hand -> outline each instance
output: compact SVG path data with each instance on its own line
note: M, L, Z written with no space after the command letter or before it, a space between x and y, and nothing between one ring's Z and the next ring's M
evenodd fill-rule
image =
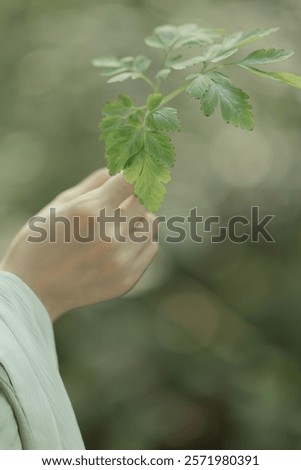
M1 264L1 269L15 274L31 287L44 304L53 320L70 309L118 297L129 291L140 278L158 251L158 243L152 240L151 230L147 235L147 240L137 243L130 238L127 230L123 230L124 242L114 240L110 242L101 240L99 236L99 229L94 226L93 233L94 240L88 243L78 242L73 236L76 218L81 236L87 236L89 229L89 219L98 217L101 209L106 209L106 213L112 215L115 209L120 208L121 214L129 219L134 216L144 217L152 228L155 216L148 213L133 194L133 188L125 182L122 175L111 177L105 169L96 172L79 184L61 194L37 215L46 221L43 225L49 234L51 219L49 209L55 208L57 217L64 217L70 221L71 231L71 242L66 244L65 226L60 221L56 225L56 238L54 243L49 242L49 235L43 242L29 242L28 237L34 235L27 224L20 231L11 245ZM114 231L111 224L107 231Z

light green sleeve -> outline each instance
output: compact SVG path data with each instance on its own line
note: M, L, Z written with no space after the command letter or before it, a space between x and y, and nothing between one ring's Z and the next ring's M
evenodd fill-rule
M6 272L0 272L0 427L0 448L7 446L25 449L75 449L80 450L85 448L74 412L59 372L52 323L44 306L36 295L21 279L14 275Z
M0 388L0 450L22 450L22 445L19 433L18 425L11 405L10 404L7 397Z
M0 363L0 450L29 450L35 448L34 437L32 433L31 428L18 397L3 366Z

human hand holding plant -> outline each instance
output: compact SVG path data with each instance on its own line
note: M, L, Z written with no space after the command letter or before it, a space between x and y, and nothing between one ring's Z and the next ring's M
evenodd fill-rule
M101 68L103 76L109 77L108 83L122 82L128 79L145 81L151 89L145 105L135 106L130 97L121 95L117 101L110 101L103 108L103 118L100 125L106 148L107 163L111 176L123 171L126 182L134 185L134 193L149 211L156 212L160 207L166 192L165 186L170 180L170 170L175 162L175 151L169 136L170 132L180 131L181 127L177 109L165 105L184 92L200 101L200 106L205 116L211 116L220 104L222 117L226 122L243 129L250 130L254 129L254 120L248 94L232 84L230 79L220 70L232 66L238 66L258 76L282 82L301 89L301 77L291 73L262 71L259 67L287 59L292 56L293 52L280 49L259 49L236 61L227 61L242 47L276 32L279 28L265 29L255 29L251 31L228 34L220 30L202 28L195 24L185 24L177 27L169 25L161 26L155 29L152 35L145 39L145 44L163 52L163 67L158 71L153 81L146 73L152 62L144 56L117 58L113 56L97 58L92 63ZM166 95L162 94L161 87L172 72L185 70L193 66L201 67L196 73L189 74L180 86ZM177 50L192 48L202 48L202 54L186 59Z
M151 231L156 229L153 215L148 213L133 194L133 188L125 182L122 175L110 177L107 170L103 169L94 173L79 184L59 195L37 215L45 220L45 227L48 237L43 243L29 243L28 238L32 233L27 224L22 228L13 241L0 266L0 270L10 272L21 278L41 299L53 320L68 310L121 296L131 289L142 275L158 251L158 246ZM113 215L115 210L119 208L121 213L129 221L133 216L149 221L149 235L138 243L134 241L128 232L128 223L125 228L124 243L118 242L113 225L110 243L100 238L98 233L94 233L93 240L88 243L80 243L72 236L70 242L66 242L66 233L62 224L58 222L56 233L56 243L49 241L50 223L49 208L55 209L57 217L68 219L71 224L71 233L74 234L75 219L77 219L80 233L84 235L89 231L89 219L98 217L100 209L105 209L106 213Z

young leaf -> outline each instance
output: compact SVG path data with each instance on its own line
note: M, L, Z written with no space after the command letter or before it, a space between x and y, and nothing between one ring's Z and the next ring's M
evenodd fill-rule
M107 82L112 83L118 81L122 81L128 78L139 78L139 74L143 73L150 67L151 61L144 56L140 55L136 57L129 56L118 60L115 56L101 57L96 59L92 62L94 66L102 68L102 76L114 77ZM127 74L134 74L132 75L125 75Z
M145 139L144 143L145 151L155 159L161 162L164 166L169 167L173 166L175 159L175 151L170 139L168 135L159 131L145 131Z
M159 48L167 50L172 47L178 38L179 37L178 28L174 26L169 25L165 25L156 28L151 36L145 38L145 43L150 47Z
M261 29L255 29L247 32L243 32L235 33L231 35L225 36L223 43L225 46L232 47L241 47L248 44L256 41L273 33L277 32L280 29L279 28Z
M118 68L122 66L122 65L121 61L114 56L107 56L103 57L97 58L92 61L92 63L95 67L108 68Z
M174 64L178 64L177 63L182 61L183 60L183 56L181 55L176 55L178 56L170 57L165 61L165 67L168 68L172 68Z
M140 74L135 72L126 72L116 75L108 80L108 83L122 82L130 78L134 80L140 78Z
M191 37L191 35L198 35L198 37L202 37L208 39L209 37L212 41L212 39L216 39L220 37L224 30L220 29L206 28L202 28L198 25L193 23L187 23L189 24L184 24L179 26L178 29L181 37Z
M187 68L188 67L196 65L205 61L205 60L204 56L198 56L193 58L176 62L171 65L171 68L175 70L182 70Z
M214 38L218 37L220 35L219 30L202 28L195 24L187 24L177 27L169 25L160 26L154 30L153 34L145 39L145 43L150 47L164 49L168 51L182 47L189 47L200 46L212 43Z
M134 188L134 192L144 206L151 212L157 212L161 205L166 193L165 185L170 181L170 173L168 169L145 151L143 150L134 156L128 163L124 171L124 176L126 181L131 184L135 184Z
M111 133L113 132L124 123L124 118L120 116L108 116L103 118L100 124L100 128L102 131L102 136L103 140L107 140Z
M192 47L202 46L212 42L209 38L199 37L193 35L190 37L184 38L180 38L176 43L175 47L173 48L187 47L191 48Z
M211 46L206 50L206 52L204 58L204 60L209 62L216 63L220 61L224 60L235 54L238 50L237 48L232 48L226 47L221 44L216 44Z
M239 65L243 65L247 67L250 67L272 63L284 60L290 58L294 54L292 51L288 51L281 49L279 50L275 49L261 49L252 52L246 57L237 64Z
M237 48L231 48L233 49L228 49L224 51L222 51L210 60L210 62L215 63L219 62L228 58L235 54L238 50Z
M96 59L92 62L94 66L102 69L101 75L106 76L111 76L119 74L125 72L130 71L133 63L134 59L133 57L126 57L122 59L118 59L114 56L109 56L107 57L101 57Z
M237 127L250 130L254 128L253 114L252 113L248 95L241 90L233 86L227 77L217 72L212 72L205 75L201 75L193 81L187 90L193 96L201 100L201 108L206 116L211 116L213 113L219 101L220 103L223 119L228 123L230 123Z
M140 126L141 128L144 118L144 112L140 109L133 109L128 115L128 124L138 127Z
M169 107L164 107L156 110L148 114L146 123L148 127L154 130L170 131L172 132L179 131L181 127L177 111L176 109Z
M162 82L166 80L171 72L171 70L169 69L164 69L160 70L156 75L156 79L159 81L163 81Z
M209 75L211 79L212 95L211 101L217 100L214 95L216 94L219 98L221 109L223 119L228 123L230 123L234 126L249 130L253 130L254 126L254 121L250 103L249 102L249 96L241 90L233 86L228 78L217 72L213 72ZM204 96L206 106L206 92Z
M111 145L108 146L107 151L107 155L108 167L112 176L120 172L124 167L128 160L132 157L137 153L142 150L143 146L143 134L142 129L134 126L127 125L123 125L116 130L113 135L114 140L111 140Z
M122 106L126 108L131 108L132 106L132 101L130 97L126 95L119 95L119 101Z
M220 30L204 28L199 27L197 24L185 24L178 27L179 38L175 44L175 48L184 47L182 46L190 47L201 46L207 44L212 44L213 40L219 37L221 32Z
M108 116L116 115L120 115L124 112L124 108L122 104L118 101L113 100L108 102L107 102L103 108L102 109L102 113L105 115L110 115Z
M145 152L144 148L141 150L136 154L127 162L123 171L124 177L127 183L132 184L136 182L140 175L142 171L143 164L143 160Z
M264 78L269 78L273 80L279 81L286 84L297 88L301 88L301 76L298 76L294 74L285 72L268 72L257 69L258 68L249 67L239 64L240 65L247 70L248 70L253 73Z
M137 72L143 73L148 69L151 64L151 60L142 55L138 56L134 59L133 67L133 70Z
M151 95L150 95L147 100L147 107L149 111L152 111L156 109L161 104L163 97L163 95L159 93L155 93Z
M214 113L219 101L219 95L217 89L214 85L213 82L209 87L208 89L201 98L201 108L204 113L206 117L209 117Z
M198 74L193 80L187 87L186 90L188 94L195 98L200 99L208 89L211 83L210 77L208 75L202 74Z

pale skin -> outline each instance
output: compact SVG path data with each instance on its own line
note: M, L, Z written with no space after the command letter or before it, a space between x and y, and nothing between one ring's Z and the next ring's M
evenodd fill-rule
M55 320L65 312L74 308L97 303L124 295L135 285L158 252L158 244L150 234L145 242L135 243L129 237L122 243L115 240L111 242L102 241L96 236L95 241L88 243L80 243L72 238L71 243L65 243L63 227L57 229L57 238L55 243L51 243L47 240L42 243L28 243L29 229L27 223L16 236L3 259L0 269L17 275L34 291L46 307L52 320ZM147 212L134 195L132 186L125 182L122 174L111 177L104 168L94 173L77 185L58 195L50 204L40 211L38 215L49 219L49 207L56 208L57 214L65 216L72 221L74 217L78 217L81 235L87 233L88 217L98 217L100 209L105 208L108 213L113 213L114 209L120 208L122 214L129 218L137 216L146 218L153 228L154 215Z

